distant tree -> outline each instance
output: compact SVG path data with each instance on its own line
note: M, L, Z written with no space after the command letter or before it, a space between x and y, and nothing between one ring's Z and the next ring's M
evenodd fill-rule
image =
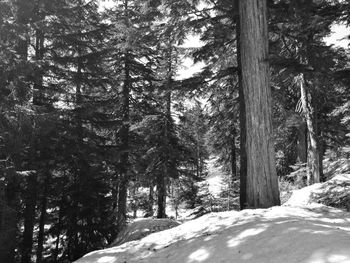
M311 184L316 181L324 180L323 175L322 162L324 154L327 148L331 148L336 144L337 138L344 130L344 126L331 116L331 112L339 103L344 94L340 85L333 72L343 67L345 61L343 51L326 45L323 40L331 31L331 26L340 14L339 2L317 1L309 1L302 5L296 2L287 3L283 1L270 6L270 31L271 40L270 59L273 70L272 74L273 78L272 84L275 88L273 92L276 99L275 116L279 123L277 128L284 132L276 133L278 138L277 148L283 147L284 173L288 172L288 165L294 164L296 159L300 164L306 163L306 183ZM284 148L282 144L289 146Z

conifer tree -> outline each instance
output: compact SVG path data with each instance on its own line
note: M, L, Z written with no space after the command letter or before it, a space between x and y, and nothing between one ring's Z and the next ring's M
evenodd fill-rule
M330 86L337 87L338 85L332 73L334 69L341 68L344 61L342 53L325 45L323 38L330 33L330 27L338 13L337 4L333 4L326 1L310 1L302 6L296 2L286 4L282 3L271 5L271 31L274 35L271 50L271 63L274 68L276 76L273 81L276 86L284 87L277 92L279 98L287 96L292 99L284 103L284 107L288 111L287 124L297 128L298 136L298 159L307 162L307 184L323 180L322 159L327 146L334 143L325 138L331 138L335 135L328 136L329 132L335 134L333 128L329 129L323 127L333 127L332 122L326 117L332 110L340 95L336 88L330 90ZM294 87L294 89L287 88L286 84ZM288 27L289 33L285 32Z

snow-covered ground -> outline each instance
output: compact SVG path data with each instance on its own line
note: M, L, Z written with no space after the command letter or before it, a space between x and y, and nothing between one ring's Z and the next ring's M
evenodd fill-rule
M346 194L350 195L350 174L339 174L328 181L324 183L317 183L307 187L294 191L292 197L284 204L291 206L304 206L310 204L314 202L315 197L322 195L322 196L327 195L330 197L335 196L341 196L342 194ZM350 208L350 203L349 206Z
M219 197L220 193L222 192L222 188L224 184L223 180L224 176L220 166L218 166L216 162L218 158L214 157L212 157L207 161L208 171L208 175L206 179L205 180L206 183L208 183L208 189L211 194L215 197Z
M314 203L311 201L311 192L315 190L320 191L327 188L312 186L295 192L288 203L284 206L267 209L246 210L238 212L233 211L207 214L197 219L186 222L181 225L171 229L149 235L140 240L128 242L119 246L93 252L80 259L76 263L195 263L199 262L216 263L224 262L249 263L350 263L350 213L337 209ZM350 180L350 175L336 177L340 183Z

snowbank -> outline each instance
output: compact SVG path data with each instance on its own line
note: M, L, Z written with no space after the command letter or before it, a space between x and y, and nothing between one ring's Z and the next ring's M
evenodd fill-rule
M289 206L275 207L268 209L246 210L239 212L234 211L208 214L195 220L189 221L177 227L150 235L138 241L132 241L116 247L93 252L80 259L76 263L140 263L194 263L198 262L217 263L221 262L252 263L350 263L350 213L320 205L311 205L304 207L293 207Z
M169 219L163 219L145 218L140 219L136 219L130 224L120 233L115 241L110 246L117 246L130 241L138 240L150 234L172 228L181 224L175 220Z
M284 205L297 206L303 206L314 203L319 203L323 204L337 207L342 208L347 208L346 202L349 202L348 206L350 209L350 174L339 174L328 181L324 183L320 183L316 184L297 190L293 191L291 198Z

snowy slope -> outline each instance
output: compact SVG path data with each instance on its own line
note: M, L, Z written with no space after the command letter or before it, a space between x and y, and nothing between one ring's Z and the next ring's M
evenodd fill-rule
M141 218L133 220L130 224L128 224L126 228L119 233L117 239L110 246L117 246L122 244L128 242L135 240L138 240L152 233L158 232L167 229L180 225L180 222L171 219L165 218L160 219L154 218Z
M138 262L161 263L229 262L262 263L350 263L350 213L320 205L313 205L304 207L295 207L285 206L268 209L248 210L237 212L233 211L209 214L195 220L187 222L177 227L150 235L138 241L129 242L120 246L93 252L76 262L81 263L134 263Z
M314 203L311 198L313 193L333 194L337 191L342 191L350 184L350 175L339 175L324 184L317 184L295 191L290 199L284 206L267 209L246 210L238 212L234 211L208 214L171 229L152 234L140 240L128 242L122 245L103 250L93 252L80 259L77 263L194 263L200 262L213 263L238 263L350 263L350 213L337 209Z
M316 196L328 195L330 198L346 194L350 196L350 174L338 174L331 179L324 183L319 183L294 191L291 197L284 205L300 206L304 206L309 204L314 201L312 197ZM349 206L350 208L350 203Z

